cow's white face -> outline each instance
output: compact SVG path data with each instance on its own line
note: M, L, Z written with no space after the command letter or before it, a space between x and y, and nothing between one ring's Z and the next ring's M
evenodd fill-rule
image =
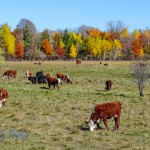
M4 74L3 79L4 79L8 76L6 76Z
M91 132L92 130L92 133L95 127L95 125L93 121L91 120L89 120L88 125Z
M0 99L0 107L2 107L2 101Z
M67 75L67 78L70 79L69 75Z

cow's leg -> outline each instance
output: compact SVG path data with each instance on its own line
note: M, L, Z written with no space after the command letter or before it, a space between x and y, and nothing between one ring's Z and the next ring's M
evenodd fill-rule
M108 132L109 130L109 129L107 125L107 118L103 118L104 125L106 126L107 130Z
M114 130L118 130L120 121L120 116L118 115L116 115L114 116L115 124Z
M117 130L117 122L118 118L114 117L115 122L115 126L113 130Z
M50 86L52 85L48 84L49 90L50 88Z

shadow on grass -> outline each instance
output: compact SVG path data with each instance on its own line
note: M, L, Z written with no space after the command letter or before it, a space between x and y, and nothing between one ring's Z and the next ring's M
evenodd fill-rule
M28 84L33 84L31 83L27 82L29 83L25 83Z
M78 126L78 130L79 129L83 131L90 131L89 128L90 127L86 127L82 125ZM99 126L100 127L98 127L93 130L105 130L105 128L103 128Z
M89 128L81 125L80 124L77 128L83 131L89 131Z
M49 89L48 87L40 87L40 89L50 90Z

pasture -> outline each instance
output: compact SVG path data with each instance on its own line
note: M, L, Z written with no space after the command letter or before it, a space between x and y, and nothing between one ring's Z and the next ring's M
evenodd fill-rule
M149 78L147 82L146 82L144 90L144 97L139 96L136 80L131 72L129 62L108 62L108 66L105 66L97 61L84 61L77 67L75 61L49 61L43 62L41 66L36 65L32 62L5 62L1 69L0 86L8 90L9 96L8 100L4 106L0 110L0 149L7 150L79 150L118 150L122 149L133 150L148 150L150 147L150 86ZM107 131L102 121L101 124L103 130L94 130L94 132L87 131L88 127L85 123L90 117L92 111L95 104L118 100L122 102L122 111L119 131ZM48 89L48 84L40 84L32 85L25 76L26 70L31 70L34 76L37 71L44 71L45 74L49 73L53 76L56 76L56 72L69 74L73 82L73 85L64 83L60 85L60 89ZM4 71L10 69L17 69L17 79L2 79L2 75ZM9 132L11 129L19 132L23 131L28 134L27 140L17 139L17 137L10 137ZM105 81L109 79L112 80L114 84L111 91L105 91ZM108 127L113 130L114 124L114 118L108 120Z

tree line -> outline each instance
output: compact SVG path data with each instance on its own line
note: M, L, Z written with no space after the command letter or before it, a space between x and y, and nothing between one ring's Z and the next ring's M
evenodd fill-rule
M131 34L128 30L127 26L123 22L119 21L109 21L107 24L107 31L101 31L100 29L83 25L79 27L75 30L68 29L62 30L52 31L48 29L44 29L42 32L38 32L34 24L29 20L25 19L21 19L21 20L12 32L7 22L0 26L0 59L11 60L13 59L18 60L30 60L65 59L74 59L78 58L86 60L90 59L99 60L131 60L134 58L149 58L150 52L150 29L148 28L144 30L139 29L141 30L135 29Z

